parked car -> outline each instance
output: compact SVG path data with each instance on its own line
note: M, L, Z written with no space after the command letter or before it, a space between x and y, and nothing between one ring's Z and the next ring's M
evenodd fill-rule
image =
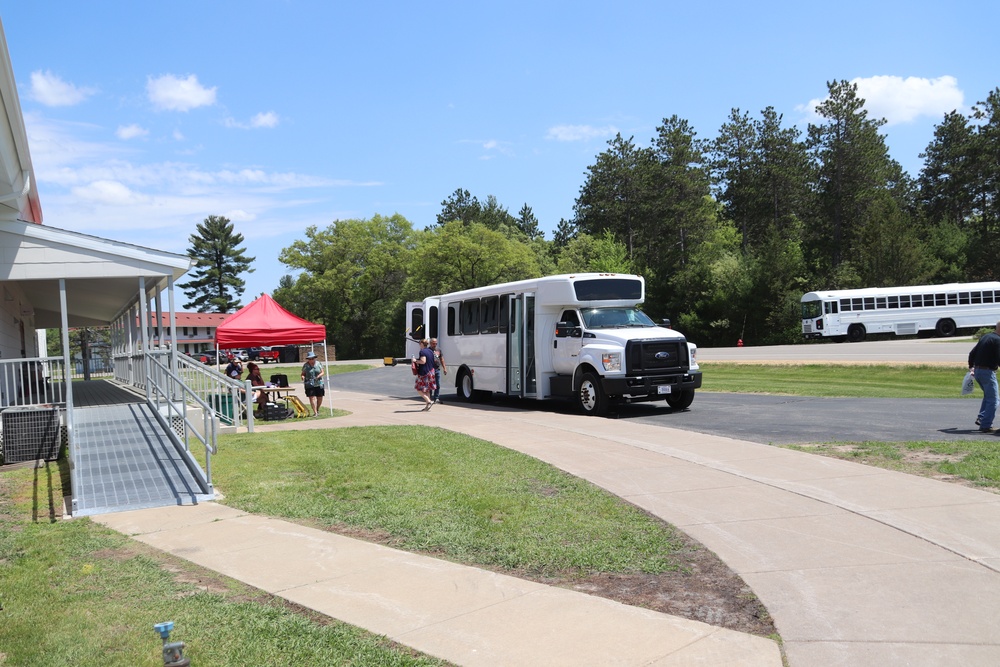
M262 363L267 363L272 361L276 362L280 362L280 350L265 346L262 347L253 347L246 350L250 361L256 361Z
M225 352L229 355L228 356L229 360L237 360L241 362L246 362L250 360L249 354L243 350L229 350Z
M202 363L210 365L217 365L221 363L217 358L215 350L208 350L206 351L198 352L192 354L193 358L197 359ZM221 354L219 355L225 361L225 356Z

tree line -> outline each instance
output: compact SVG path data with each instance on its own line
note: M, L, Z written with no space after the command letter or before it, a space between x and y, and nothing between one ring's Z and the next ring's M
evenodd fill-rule
M401 215L335 221L323 230L314 226L279 254L282 262L297 273L284 276L272 296L288 310L325 324L341 358L366 358L402 353L405 303L434 294L563 272L600 271L642 274L648 283L645 309L653 318L667 317L692 340L704 345L791 343L801 340L799 298L808 290L992 280L997 274L993 253L1000 238L1000 87L965 115L955 110L945 115L924 152L921 172L913 178L891 157L880 129L886 121L870 118L854 83L828 82L828 98L816 108L818 120L802 132L769 106L756 115L734 108L713 139L700 139L689 122L674 115L663 120L648 146L617 134L587 169L570 220L560 219L552 240L545 239L530 205L524 204L515 216L491 194L484 202L460 187L445 200L434 224L420 231Z

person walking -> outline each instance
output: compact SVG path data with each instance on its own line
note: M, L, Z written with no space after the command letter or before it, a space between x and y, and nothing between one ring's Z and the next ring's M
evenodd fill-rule
M979 413L975 423L979 426L979 431L985 433L994 433L998 430L993 425L997 408L1000 403L1000 395L996 373L1000 363L1000 322L998 322L994 331L982 336L969 354L968 361L969 368L984 394Z
M306 357L306 361L302 368L301 374L301 378L304 384L304 391L309 400L314 417L318 416L325 394L323 379L323 369L317 362L317 355L313 352L309 352Z
M415 388L422 398L425 404L423 411L429 411L433 405L432 395L436 387L434 367L434 354L430 347L429 339L423 339L420 341L421 347L418 356L413 359L412 363L416 365L417 373L415 383Z
M429 342L429 349L433 352L434 358L435 388L431 397L433 403L442 403L439 397L442 383L441 381L442 373L447 376L447 368L443 354L438 347L438 340L432 337Z

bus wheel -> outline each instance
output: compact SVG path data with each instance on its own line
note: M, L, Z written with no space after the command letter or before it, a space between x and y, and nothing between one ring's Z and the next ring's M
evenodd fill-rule
M599 380L594 374L589 372L583 374L580 386L577 392L577 402L580 412L586 415L599 416L603 416L607 413L608 407L608 398L604 393Z
M457 381L457 386L459 397L466 402L473 402L476 397L472 375L467 369L462 369L459 373Z
M692 388L675 393L667 394L666 399L667 404L674 410L682 410L688 408L692 403L695 396L695 392Z
M942 337L950 337L955 335L957 328L954 321L950 319L942 319L937 322L935 329L937 336Z
M851 324L848 330L847 337L849 342L860 342L864 340L866 335L866 331L864 326L860 324Z

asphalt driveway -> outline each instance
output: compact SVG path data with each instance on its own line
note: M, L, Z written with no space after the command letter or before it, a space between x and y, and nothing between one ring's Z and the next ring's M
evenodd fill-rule
M993 438L979 433L974 423L979 404L978 398L960 399L875 399L802 397L698 392L690 410L674 411L661 402L628 405L612 412L609 418L683 429L707 434L728 436L753 442L783 444L814 442L877 440L884 441L947 440ZM396 366L330 376L331 389L382 395L388 397L418 400L408 366ZM537 411L570 412L574 409L570 403L558 401L523 401L504 399L482 404L465 404L458 401L448 375L441 398L447 402L460 404L471 410L503 406ZM336 406L336 393L331 397Z

